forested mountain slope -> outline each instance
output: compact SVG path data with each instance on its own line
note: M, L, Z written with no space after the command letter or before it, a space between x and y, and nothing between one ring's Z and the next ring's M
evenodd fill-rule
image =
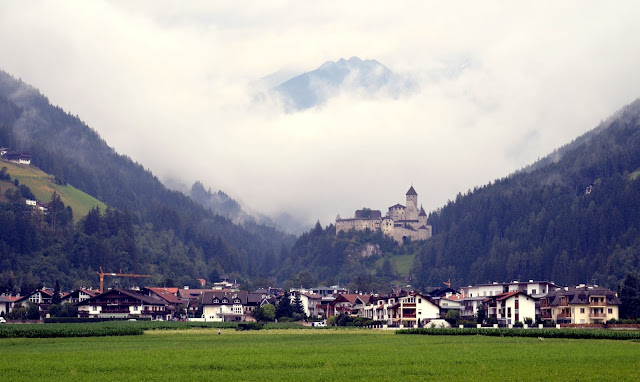
M640 269L640 183L638 176L640 169L640 99L624 108L612 119L541 161L537 166L496 181L458 197L428 217L435 231L434 237L423 245L415 265L417 282L423 285L436 285L450 278L458 285L516 279L548 279L560 284L594 282L614 288L627 272Z
M124 266L140 271L157 270L158 276L178 247L187 248L165 276L177 279L206 278L218 272L235 272L243 276L256 274L265 253L279 253L282 247L291 245L293 238L270 227L255 225L248 231L225 218L208 211L180 192L168 190L153 174L127 157L117 153L93 130L87 126L78 118L51 104L34 88L0 70L0 145L31 153L33 165L54 176L57 181L70 184L123 213L130 225L129 232L138 232L133 238L138 251L150 241L157 245L158 238L163 238L171 242L148 257L131 258L126 261L111 261L106 257L102 265ZM52 283L45 270L33 271L28 260L32 254L46 250L46 246L28 249L10 244L0 247L0 262L8 256L20 255L24 264L1 268L5 271L15 271L17 277L30 271L35 278ZM64 267L81 268L80 276L92 277L91 273L101 262L93 261L88 265L79 258L74 261L64 257L52 272L64 273ZM99 256L105 242L102 237L87 256ZM77 237L64 245L79 246ZM92 235L101 230L90 230ZM15 207L4 207L9 211Z
M551 280L561 285L594 282L615 289L626 273L640 268L640 101L635 101L596 128L523 170L457 197L439 210L430 214L429 223L433 226L434 236L428 240L398 247L378 233L362 231L336 234L333 224L323 229L319 226L300 237L280 267L279 279L302 283L310 277L295 273L304 268L320 282L338 282L362 290L379 289L392 283L406 282L423 289L442 286L442 282L451 279L454 286L519 279ZM401 279L392 264L415 254L415 261L408 277ZM382 266L388 259L393 267Z

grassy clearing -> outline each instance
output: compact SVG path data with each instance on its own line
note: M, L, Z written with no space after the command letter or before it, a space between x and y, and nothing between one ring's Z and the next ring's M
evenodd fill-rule
M92 207L99 206L102 211L106 210L106 205L100 201L69 185L58 185L51 181L49 175L36 167L30 166L19 165L4 161L0 161L0 167L7 167L7 171L11 175L12 179L18 179L20 184L24 184L29 187L38 200L46 203L50 201L53 191L57 191L65 205L71 206L74 214L74 220L85 216ZM3 193L6 188L2 187Z
M552 380L605 380L618 381L635 380L640 363L640 343L631 341L552 339L470 336L419 336L395 335L390 331L354 330L270 330L241 332L223 328L220 336L215 328L163 331L151 330L140 336L89 338L30 339L0 339L0 351L3 356L0 371L3 380L20 381L48 380L84 381L134 380L138 381L175 380L279 380L313 381L336 380L420 380L516 380L529 381Z
M398 276L403 277L407 277L411 269L412 269L415 257L415 254L405 254L401 255L393 256L386 257L386 256L379 259L375 262L375 267L381 267L385 259L388 259L395 262ZM372 274L376 270L372 268Z

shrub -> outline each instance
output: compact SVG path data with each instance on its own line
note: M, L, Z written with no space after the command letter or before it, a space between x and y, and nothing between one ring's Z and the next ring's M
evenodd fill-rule
M524 319L524 323L530 326L534 323L534 322L533 318L529 317L527 317Z
M237 324L236 331L255 330L259 330L263 328L263 324L256 322L242 322Z
M516 321L513 325L513 327L520 328L524 327L523 326L523 323L520 321Z

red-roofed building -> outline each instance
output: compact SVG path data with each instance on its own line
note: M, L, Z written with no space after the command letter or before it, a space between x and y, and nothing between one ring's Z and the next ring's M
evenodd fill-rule
M19 298L14 301L14 306L27 306L28 302L38 306L40 313L41 317L43 317L51 303L53 292L45 289L40 289L35 291L30 294L23 296Z
M525 318L535 319L536 311L536 299L521 291L513 291L491 296L483 301L483 305L488 317L495 317L500 325L512 325L518 322L524 322Z

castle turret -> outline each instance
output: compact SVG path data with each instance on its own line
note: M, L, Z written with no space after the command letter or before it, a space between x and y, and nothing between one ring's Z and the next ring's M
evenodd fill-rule
M419 224L422 226L426 226L427 224L427 215L422 206L421 205L420 210L418 217Z
M418 203L417 199L418 197L417 193L412 185L408 191L407 190L406 197L406 205L405 220L418 220L418 206L417 208Z

